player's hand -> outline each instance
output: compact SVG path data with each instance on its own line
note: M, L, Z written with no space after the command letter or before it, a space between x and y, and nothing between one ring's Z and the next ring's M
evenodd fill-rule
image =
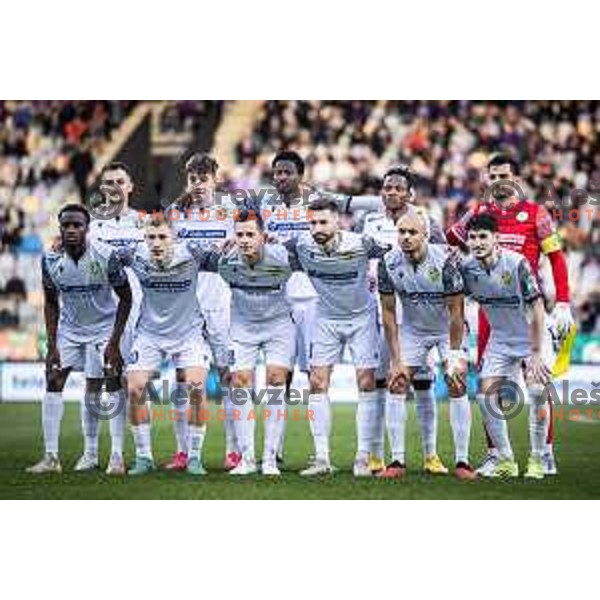
M104 369L106 377L115 377L121 374L123 367L123 361L120 350L120 345L118 341L112 338L111 337L106 347L104 353Z
M465 386L468 364L464 350L450 350L447 355L446 362L445 378L449 387L450 388L458 392L463 390Z
M544 362L539 354L536 353L529 358L526 364L526 373L528 381L535 384L546 385L551 381L552 374L550 369Z
M216 245L218 249L221 254L225 254L229 253L232 249L236 247L237 243L235 238L231 237Z
M555 307L553 315L554 319L554 327L559 338L563 340L566 338L574 324L574 318L572 313L570 304L566 302L558 302Z
M275 244L279 242L279 239L274 235L270 233L265 232L265 243L270 244Z
M218 369L221 385L226 386L230 386L231 376L230 370L228 366L219 366Z
M60 353L56 345L49 347L46 357L46 366L47 372L56 371L61 370L61 360Z
M410 380L410 371L406 364L400 361L390 363L390 370L388 378L388 384L390 388L398 388L396 387L406 388Z
M60 236L55 236L52 241L50 248L51 252L62 252L63 248L62 241Z

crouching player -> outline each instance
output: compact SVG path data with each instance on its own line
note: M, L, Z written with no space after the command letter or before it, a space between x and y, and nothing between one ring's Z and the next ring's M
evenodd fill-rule
M437 453L437 433L436 400L432 391L433 376L428 365L428 357L432 348L436 347L442 359L449 388L450 417L455 449L455 476L462 480L473 480L476 476L469 463L469 447L471 412L465 386L466 362L462 346L464 327L464 306L463 281L453 256L445 245L428 243L429 233L427 219L416 213L409 213L398 220L399 247L389 252L379 264L379 290L383 313L383 321L391 359L388 394L386 401L386 422L393 460L379 476L399 478L406 474L405 450L406 398L408 386L412 386L415 392L417 416L421 426L425 471L431 474L448 474ZM396 294L400 298L403 314L399 339L396 315Z
M129 474L138 475L155 470L151 444L150 414L146 407L147 386L160 367L164 356L172 360L177 372L177 380L184 383L191 407L187 412L189 458L186 471L193 475L205 475L201 457L206 430L205 415L208 415L204 389L211 351L203 337L203 322L196 294L199 264L185 244L175 244L171 226L163 219L153 219L147 223L145 230L145 244L140 248L125 248L120 254L123 264L130 267L139 280L142 291L141 308L127 368L131 424L135 442L136 462ZM184 402L179 393L177 402Z
M253 407L252 394L254 387L253 376L261 350L265 354L268 404L263 415L265 422L264 448L262 462L262 474L273 476L281 475L275 461L286 416L284 396L287 378L293 366L296 347L296 330L290 315L291 309L286 293L286 284L292 273L287 248L278 244L265 244L264 224L260 214L253 210L242 209L235 220L235 246L221 254L215 251L201 259L205 269L217 271L231 287L231 347L230 356L232 375L232 401L237 412L233 421L237 440L242 452L242 459L239 465L229 472L233 475L248 475L256 472L254 444L254 421L248 418ZM196 252L202 252L198 246Z
M544 305L539 288L529 262L522 255L499 246L498 226L494 217L488 214L479 214L472 217L467 225L467 244L471 255L460 264L466 292L483 307L491 325L491 336L482 356L480 402L485 426L499 454L499 459L489 477L517 477L520 471L515 461L509 438L506 418L500 406L500 390L508 382L519 387L519 395L524 402L528 394L528 386L544 386L550 381L551 373L547 358L542 355L544 323ZM531 452L525 477L539 479L544 477L543 457L545 449L547 421L547 410L538 410L544 405L536 401L530 403L529 425Z
M108 392L113 394L112 402L123 409L121 382L122 361L119 346L131 307L131 292L126 275L112 248L102 244L89 242L87 238L90 221L89 211L81 205L67 205L59 212L61 251L44 254L42 261L42 273L45 302L44 309L48 340L48 351L46 361L46 392L42 405L42 421L46 454L42 460L27 471L33 473L62 472L58 454L60 428L64 410L63 391L67 378L72 371L84 371L86 378L86 395L82 405L82 413L95 404L105 382ZM86 436L86 454L97 466L97 448L89 445L89 438L97 440L97 435ZM114 472L109 464L108 473ZM113 291L118 298L118 305Z

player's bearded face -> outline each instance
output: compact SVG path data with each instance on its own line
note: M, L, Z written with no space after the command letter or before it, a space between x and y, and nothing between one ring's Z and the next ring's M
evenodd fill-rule
M402 208L411 201L411 197L410 188L406 179L399 175L391 175L385 178L381 191L381 195L386 208L389 210L397 210Z
M191 195L195 202L206 202L213 196L216 188L216 179L214 175L207 173L200 173L192 171L187 173L186 180L186 192Z
M76 212L66 212L61 216L60 225L60 233L63 246L76 247L82 246L85 242L88 228L85 217L82 213Z
M131 179L127 172L122 169L106 170L102 175L100 184L100 188L108 201L112 203L119 203L121 200L118 193L115 193L115 187L120 189L125 199L129 198L133 190L133 184Z
M313 238L318 244L325 245L334 238L338 230L338 215L329 210L321 210L313 212L313 217L310 222L310 228Z
M162 265L167 263L171 258L173 251L173 236L171 230L168 225L165 224L158 227L149 226L146 232L145 237L150 253L151 257L157 264Z
M492 197L497 201L501 202L514 196L516 187L516 176L512 173L511 164L503 164L505 165L490 166L487 177L487 185L492 186ZM501 185L504 181L507 185Z
M467 245L469 250L474 257L481 260L487 258L492 255L493 250L496 243L496 236L493 232L484 230L473 230L468 232Z
M255 221L246 221L248 222L237 223L235 231L237 245L243 255L248 258L253 258L257 256L264 242L264 235L258 227Z
M282 194L286 194L298 190L301 178L299 174L296 166L293 162L284 160L276 163L273 172L273 182L278 192Z

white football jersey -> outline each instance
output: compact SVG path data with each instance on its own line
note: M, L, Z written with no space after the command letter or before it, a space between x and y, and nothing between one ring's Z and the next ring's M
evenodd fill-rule
M230 208L218 205L205 208L191 207L185 210L179 210L173 204L167 211L178 241L185 242L193 241L199 243L203 249L210 250L215 244L234 236L233 221ZM198 299L202 308L206 310L222 310L229 308L230 291L224 280L217 273L201 272L198 278Z
M299 265L310 279L318 295L319 315L335 320L350 319L361 315L367 310L369 302L369 294L367 282L367 276L370 259L383 257L390 247L379 243L368 235L345 231L340 231L338 241L333 248L326 250L314 240L310 233L304 233L287 244L293 258L292 265L297 269Z
M151 260L149 250L145 244L133 252L128 248L120 252L120 259L132 269L139 280L143 294L140 314L136 327L136 332L148 337L160 337L171 340L184 339L190 331L201 328L204 324L196 294L199 266L197 259L192 255L185 244L175 244L173 258L167 266L161 267Z
M540 290L528 260L521 254L501 247L498 261L489 268L484 267L479 260L471 256L464 259L460 266L465 285L465 290L483 309L491 326L491 331L488 349L506 356L523 357L530 355L529 321L527 305L540 297Z
M48 252L42 256L42 271L43 287L55 290L58 294L60 306L59 331L69 339L78 342L85 343L110 335L114 323L117 305L117 301L112 288L126 284L127 277L114 249L102 243L88 243L87 250L76 263L66 252Z

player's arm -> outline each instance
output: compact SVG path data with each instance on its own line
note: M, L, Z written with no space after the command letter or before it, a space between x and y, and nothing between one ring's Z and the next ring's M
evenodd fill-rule
M463 348L463 339L465 327L464 298L464 281L456 258L450 255L447 259L442 270L442 278L449 317L449 331L450 349L447 356L446 375L449 385L464 385L464 378L466 374L466 358Z
M210 249L205 249L198 241L187 241L186 246L198 267L198 271L218 272L219 268L219 262L221 258L225 253L224 248L214 244Z
M127 323L132 304L132 298L131 289L125 272L116 252L113 252L109 258L108 263L108 276L109 282L118 298L117 310L112 332L104 354L105 365L107 370L113 370L118 374L122 369L123 363L120 351L120 341Z
M363 245L367 253L368 259L378 259L383 258L384 255L392 249L391 245L382 243L378 241L370 235L366 234L362 234Z
M60 368L60 356L57 344L57 336L60 307L59 302L59 292L49 274L45 255L42 259L42 279L44 298L44 316L48 341L48 347L46 359L46 367L48 372Z
M554 312L557 331L560 337L566 337L574 323L570 302L570 294L567 263L560 238L550 215L545 207L539 206L536 217L536 233L542 252L547 256L551 266L554 285L556 292L556 306Z
M466 212L463 216L450 227L447 229L446 233L447 243L452 246L457 246L466 251L467 230L467 226L470 220L474 216L474 211L471 209Z
M304 269L299 257L299 254L297 246L297 239L293 238L285 242L283 245L286 249L288 253L288 259L290 267L292 271L303 271Z
M384 204L382 198L379 196L363 195L361 196L340 196L338 202L341 212L348 214L353 214L361 211L370 212L379 212L384 210Z

